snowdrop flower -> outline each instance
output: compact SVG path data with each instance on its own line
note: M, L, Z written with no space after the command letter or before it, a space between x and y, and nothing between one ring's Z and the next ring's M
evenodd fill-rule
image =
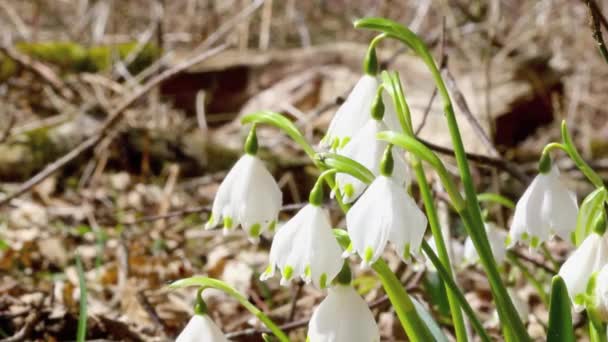
M343 104L339 107L328 128L326 135L321 141L321 145L328 148L330 147L336 149L345 145L365 123L368 120L371 107L376 95L377 89L380 83L377 77L366 74L360 78Z
M298 213L277 231L270 250L269 265L266 271L262 274L261 279L265 280L273 276L277 267L280 269L282 275L281 284L285 285L295 276L300 276L306 283L311 281L318 287L325 288L341 270L343 262L341 256L342 251L333 233L328 214L320 207L320 203L316 203L311 201L311 203L302 208Z
M197 342L201 341L210 342L228 342L228 340L217 326L207 314L195 314L190 320L177 338L175 342Z
M541 243L549 238L551 234L555 234L567 241L576 226L578 208L575 194L568 190L559 179L559 170L554 167L547 172L538 174L517 203L510 231L509 245L513 245L519 240L529 240L532 247L536 247Z
M241 157L229 172L219 187L212 207L212 211L209 220L205 226L206 229L212 228L222 221L225 232L240 224L251 238L255 241L264 230L273 230L282 204L282 194L278 185L261 160L255 156L257 145L255 138L255 128L253 128L246 144L246 154Z
M608 240L605 235L600 235L594 232L589 235L560 268L559 275L563 278L574 306L577 311L581 311L583 308L582 298L578 296L586 292L588 282L594 272L598 271L608 263Z
M347 229L354 249L363 260L364 266L374 263L384 250L387 242L391 241L400 256L408 260L411 251L418 252L427 226L427 220L424 214L417 206L415 202L406 192L402 184L391 176L392 172L392 149L389 145L385 152L380 170L381 175L376 178L349 211L346 216Z
M380 119L369 119L363 127L346 146L340 153L340 154L350 158L360 163L371 171L374 175L378 176L383 153L389 143L376 139L377 133L388 130L387 125ZM367 186L367 185L358 179L346 173L341 173L336 176L336 182L342 194L345 203L351 203L361 195ZM404 187L410 180L409 169L402 155L396 151L393 151L394 168L393 177L400 187Z
M507 232L499 228L493 223L485 223L485 228L493 255L498 264L502 264L506 257L506 247L505 243L507 239ZM479 256L470 237L466 238L464 250L464 260L466 264L473 264L479 262Z
M376 342L380 342L379 330L373 315L365 301L361 297L351 285L337 284L328 290L328 295L319 305L315 310L311 318L308 329L308 338L310 342L350 342L355 341Z

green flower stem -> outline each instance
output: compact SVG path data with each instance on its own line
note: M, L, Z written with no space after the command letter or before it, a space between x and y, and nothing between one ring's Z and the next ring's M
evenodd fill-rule
M430 186L426 178L422 164L416 156L412 156L411 163L420 189L432 234L439 254L439 258L442 264L447 271L447 276L451 279L453 275L449 254L445 244ZM402 129L408 136L414 137L410 110L404 94L398 74L395 72L394 77L388 76L390 85L392 89L389 91L392 95ZM449 305L457 341L467 341L468 337L460 306L458 295L461 294L454 281L453 283L454 287L450 287L444 280ZM478 333L482 336L486 332L480 324L480 326L483 331Z
M383 259L378 259L372 266L378 275L398 317L410 340L414 342L420 342L433 341L432 335L418 314L412 301L401 283Z
M288 336L266 315L254 305L248 301L245 297L235 289L226 283L219 280L201 276L196 276L189 278L183 279L176 281L169 285L170 288L174 289L194 286L217 289L222 291L238 301L245 308L256 317L282 342L290 342Z
M365 28L387 33L387 36L401 41L414 50L425 63L430 71L435 82L439 93L443 99L445 116L447 120L455 155L465 192L466 210L459 212L465 224L465 228L478 252L482 264L486 272L497 306L501 320L505 326L503 330L509 330L515 340L520 341L530 341L524 325L515 308L500 277L497 265L494 259L485 230L479 205L463 143L449 94L436 64L430 52L423 41L413 32L397 23L386 19L376 18L368 18L356 21L355 26L361 28Z
M576 148L571 138L567 128L566 121L562 120L561 129L563 143L566 147L566 151L575 164L589 180L592 184L598 188L605 186L603 180L583 159Z
M545 306L549 306L549 300L548 295L544 289L542 284L530 271L517 257L515 254L509 251L507 254L507 258L512 265L516 267L521 271L523 275L532 285L537 291L541 300Z
M546 259L549 260L555 269L559 269L561 266L559 262L554 258L550 251L544 243L541 245L541 249Z
M492 341L481 323L478 319L474 311L458 287L450 273L449 268L446 268L430 246L426 241L423 241L422 246L423 251L431 261L437 270L437 271L450 291L458 301L461 306L471 321L473 327L478 334L482 341Z
M493 193L482 193L477 195L478 201L481 202L493 202L503 206L510 209L514 209L515 207L515 203L509 199L499 194Z
M593 342L608 342L608 340L606 332L606 326L603 324L598 325L593 323L594 322L589 322L589 329L590 341Z

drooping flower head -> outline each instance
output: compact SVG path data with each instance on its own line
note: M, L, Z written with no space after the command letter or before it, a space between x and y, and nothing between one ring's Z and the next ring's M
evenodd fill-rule
M608 239L605 235L601 235L594 232L589 235L560 268L559 274L563 279L566 285L568 292L576 310L581 312L584 303L579 296L585 293L589 280L593 274L603 268L608 262Z
M355 290L352 286L343 284L337 284L329 289L327 297L323 300L315 310L310 320L308 330L308 338L310 342L351 342L355 341L376 342L380 342L379 330L375 321L374 317L367 304Z
M385 151L383 164L381 168L381 175L375 179L348 212L346 216L347 229L354 249L362 259L364 265L369 265L376 261L385 249L386 244L390 241L394 246L398 254L404 259L408 259L411 253L418 253L426 228L427 220L424 214L417 206L415 202L407 193L402 184L391 176L392 170L392 155L390 147Z
M280 269L282 277L281 284L285 285L294 277L299 276L306 282L312 281L317 287L324 288L332 281L342 268L342 250L333 233L328 214L321 206L323 184L320 178L311 192L310 203L304 207L284 225L279 228L273 240L270 252L268 269L262 274L261 279L265 280L273 276L277 267Z
M222 222L226 231L240 225L254 241L264 230L273 230L282 204L282 194L278 185L261 160L255 156L257 142L251 144L251 133L245 146L250 145L246 150L246 154L239 159L229 172L219 187L214 201L210 218L204 228L212 228Z
M195 314L190 320L177 338L175 342L198 342L202 341L209 342L228 342L228 340L219 328L207 314Z
M362 128L339 154L343 155L358 162L364 166L377 176L380 172L380 165L384 151L388 145L387 142L376 139L377 133L388 130L386 124L381 120L374 119L370 118ZM343 198L345 203L351 203L361 195L367 186L367 185L360 180L350 175L343 173L336 175L336 183L344 196ZM402 155L398 151L393 150L394 167L393 178L401 187L405 187L410 181L409 169Z
M539 173L526 190L523 195L517 203L509 235L509 245L513 245L520 240L529 241L531 247L535 247L548 239L553 233L565 240L570 240L571 234L576 227L578 208L575 194L568 190L559 179L559 172L557 168L553 167L545 173Z

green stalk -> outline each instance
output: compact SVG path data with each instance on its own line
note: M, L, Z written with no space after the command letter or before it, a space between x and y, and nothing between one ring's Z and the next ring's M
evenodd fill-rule
M237 300L241 305L257 318L282 342L290 342L288 336L266 315L250 302L238 291L226 283L219 280L201 276L190 277L192 278L181 279L170 284L169 288L175 289L192 286L196 286L206 288L212 288L220 290Z
M589 329L590 341L593 342L608 342L608 338L606 332L606 326L602 324L601 326L597 326L597 325L590 321L589 324Z
M413 49L424 61L431 73L444 104L444 111L449 129L455 155L465 192L466 210L460 214L465 224L465 228L478 252L480 259L488 278L501 320L512 335L517 341L529 341L530 339L526 331L525 326L519 317L515 308L500 277L500 273L492 253L485 229L474 185L460 132L448 91L435 62L424 42L410 30L390 20L377 18L360 19L355 23L356 27L371 29L386 33L390 37L400 40Z
M458 301L469 318L475 330L478 334L481 340L487 342L492 341L481 323L476 316L474 311L456 284L448 268L446 268L427 242L423 240L422 249L433 264L446 285L446 286Z
M433 341L433 337L424 323L418 314L412 301L403 286L395 275L391 270L383 259L378 259L372 266L378 275L383 286L407 335L412 342L420 342Z
M448 252L446 247L432 195L431 190L426 178L423 167L418 158L414 156L411 163L420 189L424 204L425 209L431 230L439 255L440 260L442 264L447 271L447 276L453 279L453 274ZM412 126L411 114L397 74L396 73L391 83L395 105L403 131L409 136L414 137ZM457 298L458 294L458 288L452 288L448 286L446 280L444 280L447 296L457 341L468 341L467 333L461 309ZM483 331L478 334L482 335Z

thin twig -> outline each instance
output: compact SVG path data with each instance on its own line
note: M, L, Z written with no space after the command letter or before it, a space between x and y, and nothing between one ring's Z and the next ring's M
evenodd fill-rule
M597 4L592 0L587 0L587 5L589 8L591 23L592 35L605 62L608 63L608 50L604 41L600 25L600 20L604 20L603 21L604 26L608 29L607 25L606 20L603 16Z
M111 112L106 120L96 133L69 152L52 163L48 165L41 171L20 185L17 190L0 200L0 206L6 205L9 201L27 192L32 188L59 170L85 152L97 145L121 119L123 114L134 102L167 79L171 78L182 71L191 67L214 55L219 53L227 48L227 44L223 44L204 52L191 59L178 64L153 78L125 99L116 109Z

